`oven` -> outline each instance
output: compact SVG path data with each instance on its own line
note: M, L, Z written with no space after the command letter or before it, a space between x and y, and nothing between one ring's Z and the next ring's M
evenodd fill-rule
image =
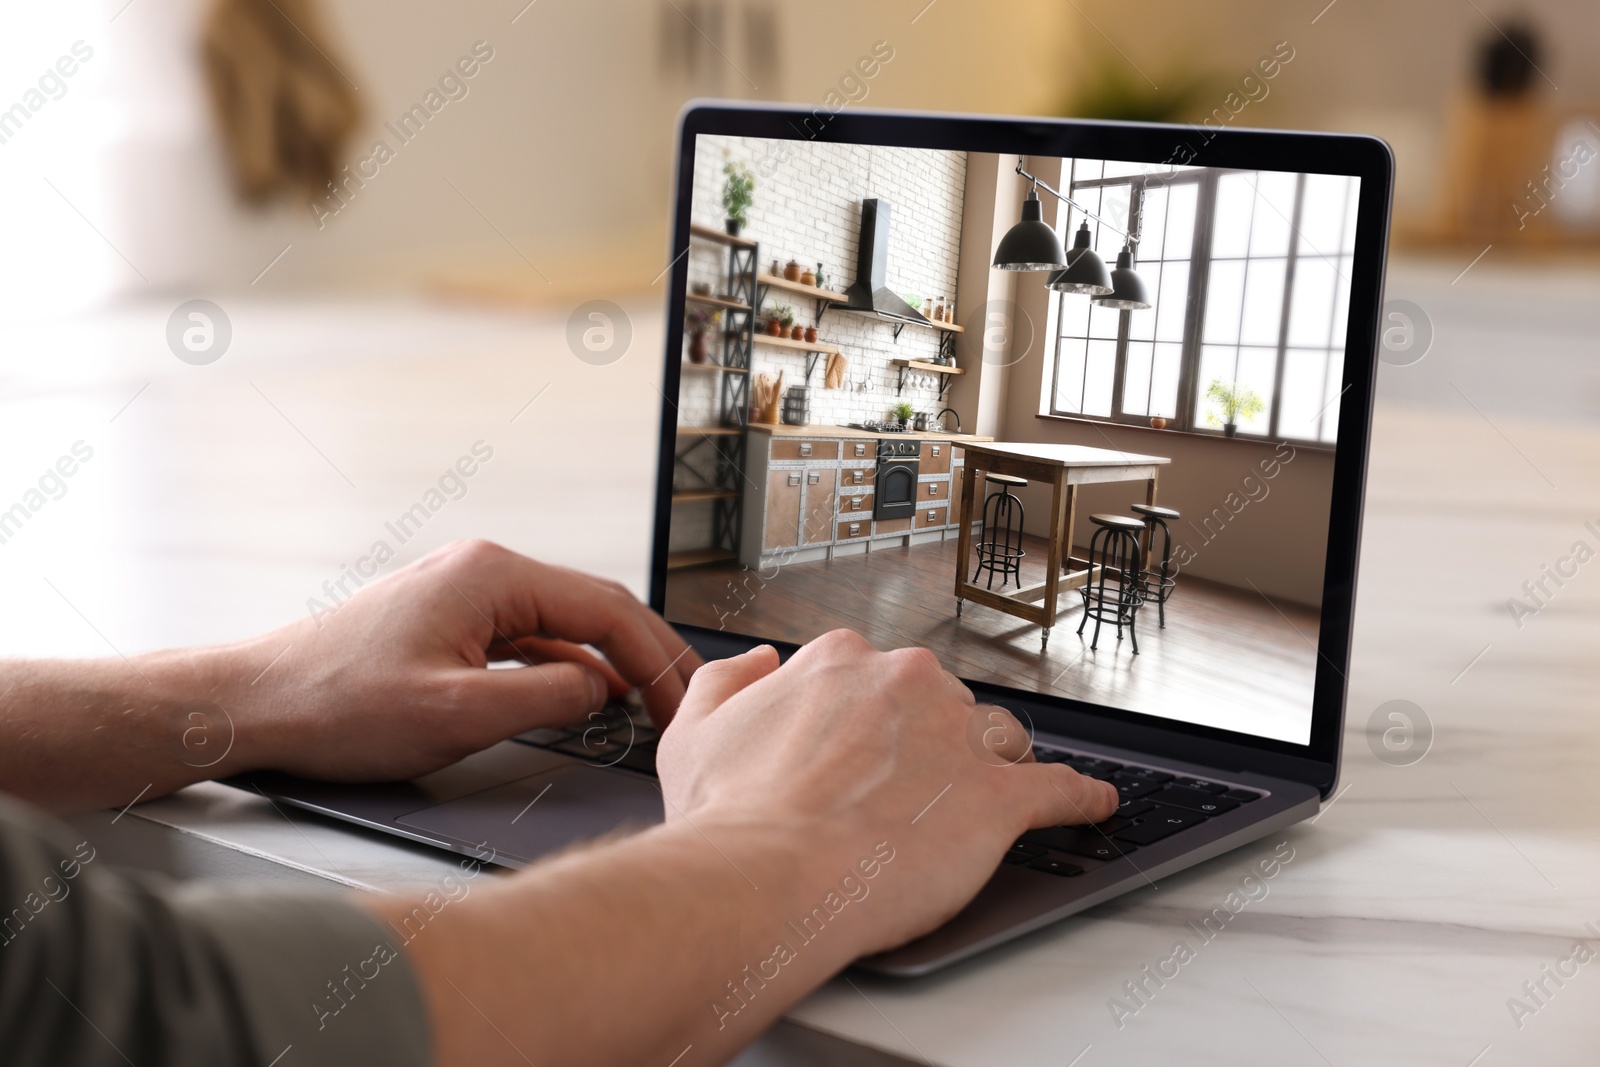
M917 499L916 494L920 466L919 455L920 447L918 441L885 439L878 442L875 478L875 500L873 514L875 520L914 518Z

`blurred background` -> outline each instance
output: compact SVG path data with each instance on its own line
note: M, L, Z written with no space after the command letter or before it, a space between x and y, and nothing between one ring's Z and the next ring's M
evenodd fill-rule
M10 88L0 106L16 103L77 44L85 59L45 90L45 106L0 127L5 201L12 207L1 287L8 318L163 291L215 295L417 291L477 281L486 288L646 287L663 264L675 113L696 95L820 104L1203 122L1219 111L1228 124L1368 132L1396 148L1401 186L1395 204L1403 234L1437 236L1462 181L1457 168L1482 159L1485 49L1517 42L1535 66L1522 92L1504 97L1528 131L1549 139L1537 148L1517 146L1536 177L1556 151L1561 122L1600 100L1600 75L1583 50L1600 33L1600 11L1574 0L1541 3L1386 5L1375 1L1196 4L928 0L862 5L843 0L465 0L449 5L364 0L110 0L11 8L0 43ZM207 50L241 82L243 95L268 92L275 73L250 53L259 46L301 65L285 94L343 96L351 116L331 122L331 170L359 164L379 140L395 151L360 188L346 187L347 210L316 181L268 188L248 206L241 198L230 137L256 138L247 107L224 109L208 76ZM446 104L402 144L389 130L432 90ZM1285 42L1291 58L1283 75L1253 92L1243 83L1260 59ZM477 45L493 57L463 79L459 96L440 91L440 79ZM1600 205L1592 179L1555 210L1592 225ZM894 50L882 77L859 80L851 67L878 40ZM1580 121L1562 139L1600 136Z
M1378 426L1417 432L1441 460L1481 443L1533 499L1561 483L1531 434L1594 429L1600 170L1600 71L1584 52L1600 31L1600 8L1570 0L1399 5L1367 1L1181 3L769 0L490 0L89 0L8 7L0 19L0 182L7 214L0 268L0 510L28 502L26 523L0 533L0 648L97 654L237 636L305 613L450 464L483 440L497 457L400 549L399 563L453 537L476 533L643 586L654 457L675 114L699 95L837 106L1110 117L1373 133L1389 140L1400 163L1389 295L1417 308L1418 347L1382 371ZM1473 587L1453 590L1488 627L1509 627L1507 601L1581 526L1497 541ZM568 318L592 298L627 308L629 337L614 362L574 359ZM180 360L169 329L191 299L220 308L226 335L203 366ZM33 509L32 487L81 441L95 456ZM877 46L893 53L874 79L857 78L854 65ZM1271 55L1283 66L1270 82L1251 75Z

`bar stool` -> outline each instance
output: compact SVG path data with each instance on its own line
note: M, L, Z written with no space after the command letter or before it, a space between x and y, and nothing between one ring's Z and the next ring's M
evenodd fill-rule
M1155 529L1159 527L1163 535L1163 548L1159 575L1147 571L1143 576L1143 597L1146 602L1155 601L1158 606L1159 625L1164 628L1164 606L1174 589L1176 576L1170 573L1172 539L1168 522L1181 519L1181 513L1174 509L1146 504L1130 504L1130 510L1143 517L1150 546L1153 551Z
M1028 485L1027 478L985 472L985 482L1000 486L999 491L988 494L983 509L983 522L976 548L978 559L971 581L975 582L981 572L988 569L989 577L986 587L991 588L996 575L1000 575L1003 592L1007 576L1013 578L1020 589L1020 560L1025 554L1022 545L1024 511L1020 499L1011 492L1012 488Z
M1084 603L1084 615L1076 632L1081 636L1090 617L1097 621L1090 648L1096 650L1101 623L1109 620L1116 625L1118 641L1122 636L1123 625L1128 627L1134 655L1138 654L1135 620L1138 608L1142 605L1144 593L1140 572L1140 535L1145 529L1144 521L1128 516L1097 514L1090 517L1096 528L1091 538L1088 553L1089 577L1080 590ZM1115 585L1107 589L1107 572L1114 570L1117 574Z

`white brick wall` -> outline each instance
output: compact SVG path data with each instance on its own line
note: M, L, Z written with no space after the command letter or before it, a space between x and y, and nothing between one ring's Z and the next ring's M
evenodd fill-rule
M861 199L880 197L893 205L887 286L896 293L954 299L961 231L966 165L966 153L754 139L702 136L696 152L692 211L695 221L722 229L721 189L725 162L745 161L758 176L745 235L760 241L760 270L794 259L813 270L821 261L831 289L842 290L855 279ZM894 392L899 369L888 363L893 358L929 359L937 353L937 332L908 325L896 342L889 323L832 310L823 317L819 337L840 345L850 362L849 378L867 388L824 389L821 360L812 378L811 422L835 425L886 417L900 398L931 415L941 407L933 375L911 375L901 397ZM713 376L686 375L679 403L686 419L713 423L716 408ZM726 268L726 250L694 241L689 258L689 282L709 281L721 292ZM755 372L785 370L785 387L803 382L805 356L758 346L753 359ZM765 307L788 302L802 325L815 323L811 304L774 292ZM779 146L789 157L780 164L775 150Z

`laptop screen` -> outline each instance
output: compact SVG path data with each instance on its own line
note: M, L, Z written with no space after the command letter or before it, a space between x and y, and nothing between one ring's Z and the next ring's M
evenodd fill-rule
M667 409L677 416L664 611L671 622L796 645L843 626L883 649L924 645L961 678L1299 746L1310 742L1361 179L1350 175L1074 158L698 134L694 136L679 386Z

